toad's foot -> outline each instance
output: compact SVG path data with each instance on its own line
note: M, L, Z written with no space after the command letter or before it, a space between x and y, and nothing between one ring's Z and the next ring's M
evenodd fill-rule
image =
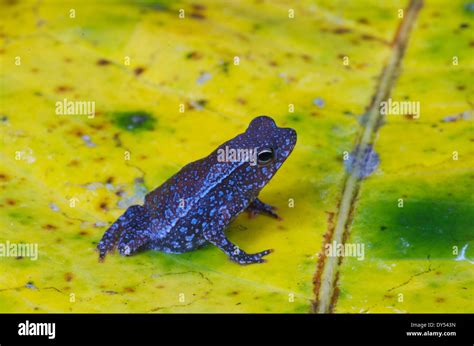
M242 265L249 264L260 263L264 263L268 261L262 257L269 254L275 250L270 249L268 250L263 251L253 254L249 254L241 250L235 251L230 257L231 260Z
M107 253L111 253L118 246L120 253L124 255L133 253L134 252L145 243L148 238L148 232L149 219L145 208L139 205L135 205L128 208L124 214L118 218L105 233L97 247L99 251L99 260L103 261Z
M281 220L281 219L275 211L277 207L274 207L265 203L264 203L257 198L248 206L246 210L249 214L251 218L255 217L258 214L265 214L277 219Z

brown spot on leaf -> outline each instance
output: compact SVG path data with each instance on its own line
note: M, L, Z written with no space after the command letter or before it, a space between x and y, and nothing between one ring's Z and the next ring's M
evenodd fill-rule
M203 56L200 52L194 51L187 53L186 55L186 59L197 60L201 59Z
M105 129L108 125L107 123L102 123L98 124L90 124L89 126L97 130L101 130ZM97 116L102 114L102 112L100 112L96 111L95 114Z
M78 137L82 137L85 134L81 128L75 127L77 128L74 128L67 133L69 133Z
M138 67L134 69L134 74L137 76L141 75L145 70L145 68L143 67Z
M206 9L206 6L201 4L192 4L192 8L195 10L200 11L202 11Z
M68 272L64 274L64 279L68 282L72 281L74 276L72 273Z
M74 159L70 161L67 165L71 167L77 167L79 165L79 161L75 159Z
M360 36L362 40L369 41L377 40L377 37L374 36L369 34L363 34Z
M337 27L339 28L335 28L332 32L336 34L343 34L350 33L352 30L348 28L344 27Z
M203 99L198 99L200 100L192 101L187 103L187 108L188 108L192 110L194 109L201 110L207 105L208 101L209 100Z
M45 224L47 225L43 225L42 228L46 230L56 230L57 228L57 226L50 224Z
M302 54L301 57L304 61L308 63L312 61L312 59L310 55L306 54Z
M360 69L359 70L364 68L368 66L368 64L366 63L356 63L355 65L356 69Z
M101 58L101 60L100 58L97 62L97 65L102 66L110 65L111 63L112 62L106 59Z
M62 85L57 87L56 87L55 91L59 93L67 92L70 91L75 90L72 87L64 85Z
M190 14L190 17L195 19L202 20L206 19L205 15L201 13L197 12L194 12Z
M9 198L7 198L6 201L7 204L11 206L17 205L15 204L17 203L16 200Z
M108 202L105 201L101 202L99 206L100 208L101 209L106 211L107 209L108 211L107 203Z
M133 293L135 292L135 288L131 287L125 287L123 290L123 292L128 293Z
M8 181L9 179L9 177L5 174L4 173L0 173L0 180L3 181Z
M438 303L444 303L445 302L445 298L439 297L434 300Z

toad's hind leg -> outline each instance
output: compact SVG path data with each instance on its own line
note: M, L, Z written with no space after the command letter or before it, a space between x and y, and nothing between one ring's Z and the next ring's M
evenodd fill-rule
M99 251L99 260L103 261L107 253L112 252L116 248L119 241L124 232L128 231L130 228L128 226L134 223L135 218L139 217L143 212L143 206L135 205L128 208L109 228L104 234L102 238L97 247Z
M205 239L220 249L233 261L241 265L257 263L263 263L267 261L262 257L267 255L274 250L267 250L252 254L249 254L242 250L236 245L231 242L225 235L221 227L216 227L214 228L209 228L204 231L204 235Z
M150 242L152 237L152 233L150 229L151 221L148 215L146 209L140 215L135 218L132 222L127 225L125 230L121 235L117 246L119 253L124 256L128 256L133 254L137 252Z

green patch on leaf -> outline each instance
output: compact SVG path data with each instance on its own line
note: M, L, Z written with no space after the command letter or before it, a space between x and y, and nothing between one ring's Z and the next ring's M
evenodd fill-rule
M131 132L149 131L153 131L155 128L156 119L150 114L146 112L142 111L129 111L127 112L116 112L112 114L113 118L113 123L118 127L124 130Z

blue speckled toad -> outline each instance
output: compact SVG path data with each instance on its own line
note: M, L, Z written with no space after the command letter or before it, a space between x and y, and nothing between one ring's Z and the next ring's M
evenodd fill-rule
M276 218L275 208L260 201L257 197L262 188L267 184L290 154L295 146L297 137L295 130L288 128L278 128L272 118L265 116L260 116L253 119L246 131L221 145L208 156L185 166L177 173L145 197L144 205L135 205L128 208L123 215L118 218L105 233L98 246L101 261L110 252L117 248L121 255L130 255L136 252L149 249L172 253L182 253L195 250L210 242L229 256L231 260L241 264L261 263L266 261L262 258L273 250L267 250L250 255L227 239L224 230L235 217L245 210L253 214L263 213ZM251 159L253 151L255 159ZM221 155L225 151L227 155Z

